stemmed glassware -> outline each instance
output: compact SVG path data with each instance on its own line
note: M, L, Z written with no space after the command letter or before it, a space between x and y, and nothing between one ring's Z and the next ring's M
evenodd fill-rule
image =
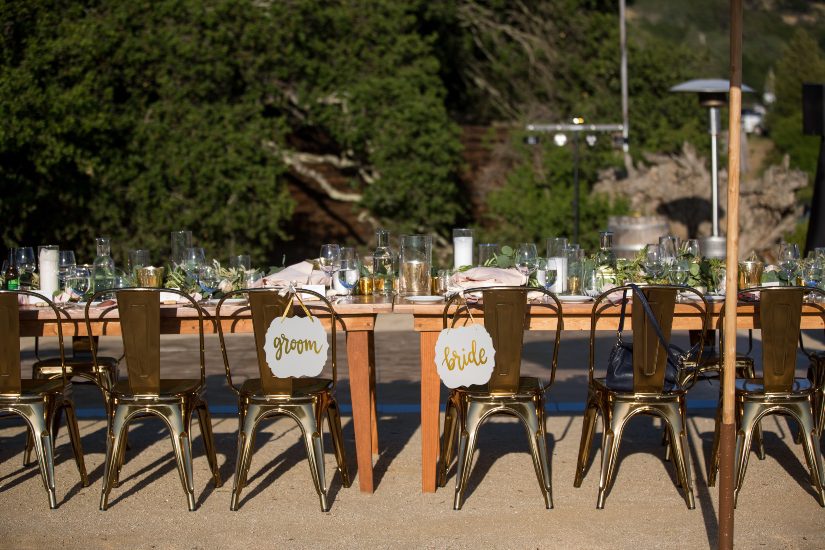
M353 288L357 285L359 277L359 263L354 248L348 247L340 247L340 265L335 274L335 281L340 289L344 291L345 296L349 297L352 293Z
M683 243L682 250L682 255L687 256L692 259L700 259L700 250L699 241L696 239L688 239Z
M664 266L661 253L658 247L650 247L648 250L643 267L648 277L654 280L659 279L664 275Z
M823 280L823 265L819 258L814 257L805 260L803 264L802 275L805 286L810 287L820 287Z
M538 262L537 246L533 243L521 243L516 253L515 264L516 267L521 274L528 276L536 270Z
M798 245L794 243L786 243L784 242L780 244L778 262L785 276L788 286L794 286L800 255Z
M320 251L319 264L321 268L326 274L329 279L330 288L332 288L332 276L341 266L341 250L339 244L323 244Z
M29 290L32 286L33 273L36 269L36 260L33 249L32 247L19 247L16 252L16 261L20 276L20 288L22 289Z
M690 270L689 262L685 259L676 259L671 264L668 271L668 279L671 284L679 286L686 286L689 279L690 273L689 268Z
M68 292L70 301L74 302L82 300L83 296L89 291L91 282L91 270L86 266L73 266L68 268L66 280L66 291Z
M662 263L668 266L674 261L677 256L677 252L678 248L677 243L677 237L670 235L659 237L659 249Z
M251 259L250 255L236 255L230 257L230 268L239 268L247 271L251 269Z

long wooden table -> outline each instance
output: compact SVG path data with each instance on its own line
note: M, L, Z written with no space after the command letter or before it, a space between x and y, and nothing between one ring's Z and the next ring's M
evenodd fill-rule
M377 297L357 297L335 304L334 308L340 319L337 329L345 331L359 482L360 491L372 493L374 489L372 455L378 453L378 444L375 387L374 330L377 313L392 313L392 299ZM20 311L20 324L21 336L57 336L57 325L54 313L50 308L32 307L22 307ZM162 305L161 310L161 332L165 334L193 334L198 332L197 312L190 306ZM102 308L95 307L90 310L91 330L94 335L120 335L120 326L116 307ZM225 333L251 333L253 329L249 308L239 306L224 306L222 310L222 327ZM87 335L83 307L68 306L61 309L61 326L65 337L76 335ZM204 329L206 333L216 333L215 306L204 306ZM329 328L329 317L321 317Z
M436 471L439 452L440 383L435 364L435 345L442 327L444 303L426 304L411 302L399 297L393 308L394 313L412 314L414 318L414 330L419 333L420 348L421 397L422 465L421 478L423 492L434 492L436 488ZM563 331L589 331L591 327L593 303L562 303ZM676 305L673 326L674 330L702 329L702 321L695 305L685 303ZM525 325L525 330L552 330L556 328L556 318L547 307L530 307ZM824 329L822 304L803 306L802 329ZM754 304L743 303L738 306L738 329L760 328ZM600 319L597 329L614 331L618 328L619 308L613 307ZM711 328L717 326L722 308L721 303L711 303ZM484 318L474 312L478 321ZM626 311L630 314L631 306Z

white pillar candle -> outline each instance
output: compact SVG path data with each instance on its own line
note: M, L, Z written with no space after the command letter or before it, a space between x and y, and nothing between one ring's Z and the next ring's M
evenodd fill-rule
M58 260L59 252L56 247L53 248L41 247L39 251L39 265L40 287L40 293L50 300L58 289Z
M554 284L550 287L550 291L556 294L561 294L567 290L567 257L552 257L548 259L548 265L547 269L550 270L555 268L556 272L556 278Z
M469 266L473 265L473 236L458 236L453 237L454 251L454 269L458 269L463 266Z

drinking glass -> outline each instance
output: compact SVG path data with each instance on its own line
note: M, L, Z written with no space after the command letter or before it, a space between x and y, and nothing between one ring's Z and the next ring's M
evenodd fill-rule
M19 247L16 252L16 260L18 268L21 272L25 271L31 274L36 270L36 260L32 247Z
M183 258L183 266L189 276L196 278L199 270L206 262L204 249L197 247L190 247L185 250Z
M339 268L335 274L336 289L341 289L347 297L351 296L353 288L358 284L359 274L359 268L357 259L349 255L346 258L342 257Z
M568 248L568 238L551 237L546 239L547 256L548 258L561 257L565 256L565 249Z
M242 269L246 271L251 269L251 259L250 255L236 255L230 257L230 267Z
M655 280L660 279L664 273L664 265L662 260L661 253L658 247L650 247L648 250L643 267L648 277L649 278Z
M138 280L137 273L139 269L151 265L149 250L143 249L133 249L128 251L128 269L134 285L138 286Z
M798 268L798 261L800 256L798 244L792 243L786 243L784 242L780 244L778 259L780 267L785 275L787 284L789 286L794 286L796 273Z
M536 270L538 257L536 244L530 243L521 243L518 248L516 255L515 262L516 267L521 274L529 277L530 274Z
M582 282L583 266L585 254L579 247L579 245L569 245L565 250L566 263L566 279L567 283L565 289L566 293L572 295L582 295Z
M500 253L499 245L496 243L480 243L478 246L478 266L484 266Z
M332 276L335 271L340 268L341 262L341 253L339 245L335 244L325 244L321 247L319 259L319 264L322 269L330 280L330 288L332 288Z
M659 237L659 248L662 262L666 265L669 265L673 262L677 255L678 247L678 241L676 236L669 235Z
M677 259L672 262L668 271L668 276L669 282L673 285L686 286L689 279L690 272L689 270L690 266L688 260L684 259Z
M171 231L171 260L174 265L183 263L186 250L192 247L192 232L187 230Z
M68 250L59 251L58 258L58 283L61 290L66 288L66 282L70 268L76 267L76 260L74 251Z
M691 258L700 258L700 250L699 241L696 239L688 239L683 245L682 250L682 254Z
M66 282L66 291L69 295L69 301L76 302L82 300L83 296L90 290L91 270L89 266L85 265L81 265L68 268Z
M808 287L820 287L823 279L823 266L822 262L815 258L804 261L802 271L804 285Z
M258 270L252 269L246 271L245 278L245 286L247 289L251 288L255 288L257 284L263 277L263 273Z
M220 278L217 271L213 265L203 265L199 271L199 285L204 295L205 299L218 290L218 286L220 282Z
M556 261L552 258L548 258L546 261L545 277L545 281L544 285L547 290L553 292L558 278L558 269Z

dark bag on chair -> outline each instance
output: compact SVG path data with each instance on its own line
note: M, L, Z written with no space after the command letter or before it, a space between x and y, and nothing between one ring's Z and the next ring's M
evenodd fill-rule
M609 356L605 385L611 390L625 392L632 392L634 388L633 383L633 348L632 343L623 342L622 335L627 300L624 292L616 343ZM665 340L663 334L646 298L637 285L630 285L637 300L642 306L659 339L660 343L667 352L667 357L664 384L664 391L671 391L679 387L678 379L681 366L683 353L674 346L669 346Z

